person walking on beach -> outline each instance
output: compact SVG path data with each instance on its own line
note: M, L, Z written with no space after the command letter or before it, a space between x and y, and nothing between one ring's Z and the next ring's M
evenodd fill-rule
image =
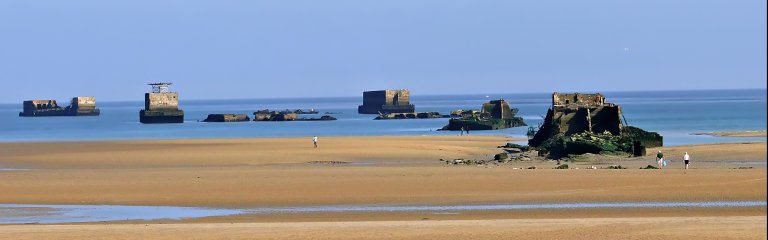
M690 156L689 155L686 151L683 157L685 166L685 170L687 170L689 167Z
M465 130L466 129L462 126L460 130L461 132L460 131L460 136L463 136Z
M660 149L656 155L657 165L659 169L661 169L663 164L664 158L664 156Z
M317 148L318 146L318 137L316 136L314 136L313 139L314 148Z

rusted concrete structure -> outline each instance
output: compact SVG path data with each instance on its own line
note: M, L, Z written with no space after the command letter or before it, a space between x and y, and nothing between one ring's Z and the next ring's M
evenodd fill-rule
M151 83L147 85L153 86L153 91L145 94L145 104L144 109L140 111L140 123L182 123L184 120L184 114L183 110L179 109L179 103L178 93L168 91L168 88L172 83Z
M377 114L400 113L411 113L415 111L414 105L410 104L410 90L402 89L400 90L392 90L370 91L363 92L363 105L358 106L358 113L363 114Z
M48 116L97 116L100 114L100 110L96 106L96 101L94 97L81 97L72 98L69 106L63 108L58 105L56 100L32 100L24 101L23 106L23 112L19 112L19 116L27 117Z
M662 146L663 139L660 135L637 128L625 126L620 105L606 102L605 97L599 93L592 94L572 93L560 93L554 92L552 96L552 105L540 127L529 141L529 145L533 147L543 146L546 151L553 149L559 152L555 155L589 153L600 153L606 146L617 151L631 151L636 154L648 147ZM607 143L596 144L584 139L596 139L611 140Z
M245 114L209 114L205 120L202 121L207 122L239 122L250 121L250 118Z

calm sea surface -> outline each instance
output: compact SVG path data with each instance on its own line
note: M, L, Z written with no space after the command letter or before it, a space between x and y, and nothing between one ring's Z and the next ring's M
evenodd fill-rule
M209 100L185 100L182 92L180 105L186 114L184 124L142 124L138 122L138 112L143 106L143 101L127 102L97 102L102 114L98 117L47 117L29 118L17 117L22 108L21 100L16 104L0 104L0 142L150 139L224 138L331 136L402 135L452 135L458 133L435 131L447 123L447 119L389 120L371 120L376 116L356 114L357 107L362 101L361 97L273 99ZM620 104L629 124L651 131L656 131L664 135L666 146L701 143L747 141L765 141L767 138L729 138L693 135L692 133L719 131L766 130L766 89L754 90L635 92L605 92L607 101ZM412 95L411 101L418 111L436 111L446 114L455 109L479 109L482 103L492 99L507 99L513 107L519 108L518 116L522 116L530 126L539 126L549 106L551 93L530 94L459 95L429 96ZM252 116L252 112L259 109L300 109L316 108L322 113L317 115L299 115L307 117L319 117L324 112L333 112L338 121L295 122L257 122L213 123L197 122L211 113L246 113ZM527 126L509 129L470 132L479 135L503 135L517 137L525 137ZM143 99L143 93L137 93L137 99Z

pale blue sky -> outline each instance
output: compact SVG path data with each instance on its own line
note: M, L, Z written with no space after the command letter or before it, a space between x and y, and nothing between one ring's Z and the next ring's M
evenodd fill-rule
M593 91L766 88L766 4L765 0L697 1L640 0L630 1L488 1L474 0L460 1L438 0L261 1L127 0L123 1L35 0L0 0L0 102L13 103L35 98L63 99L78 95L92 95L101 100L141 100L149 82L170 80L183 99L259 98L287 97L360 96L362 91L390 88L410 88L413 94L500 93L567 91Z

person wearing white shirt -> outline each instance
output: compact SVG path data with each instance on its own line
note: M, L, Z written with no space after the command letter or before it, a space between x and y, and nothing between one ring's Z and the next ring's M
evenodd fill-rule
M316 136L314 136L313 139L314 148L317 148L318 146L318 137Z
M687 170L689 167L690 157L688 153L686 151L683 158L684 159L685 169Z

